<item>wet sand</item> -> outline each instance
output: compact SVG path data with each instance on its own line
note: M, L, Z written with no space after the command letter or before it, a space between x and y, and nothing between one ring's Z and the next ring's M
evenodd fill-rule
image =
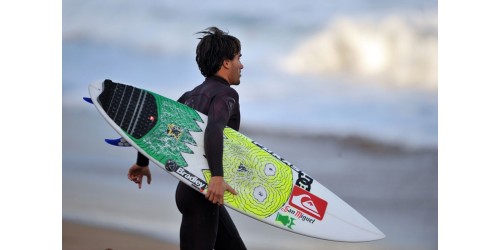
M158 250L171 250L180 249L177 245L168 243L163 241L146 236L134 233L112 229L86 225L73 221L63 220L62 225L62 250L135 250L139 249Z

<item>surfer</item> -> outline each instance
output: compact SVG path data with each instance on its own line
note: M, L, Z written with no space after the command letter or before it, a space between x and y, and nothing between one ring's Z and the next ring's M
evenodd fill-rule
M241 45L239 39L215 27L211 27L197 33L202 35L196 49L196 61L205 81L192 90L184 93L177 101L185 104L208 116L208 120L204 137L205 153L212 176L205 196L184 183L179 182L176 192L176 203L179 210L182 214L182 220L180 230L180 249L246 249L244 244L229 214L224 206L224 194L227 190L234 195L237 195L236 191L224 181L224 177L222 160L223 156L223 130L226 125L238 131L240 123L239 95L230 85L240 85L241 71L244 65L240 62L241 54ZM136 163L128 170L128 178L141 188L143 176L147 177L147 184L151 183L151 173L148 166L149 162L148 158L138 152Z

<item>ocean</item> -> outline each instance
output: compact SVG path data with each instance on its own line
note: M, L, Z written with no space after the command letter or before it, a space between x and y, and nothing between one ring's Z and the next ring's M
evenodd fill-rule
M63 1L63 101L65 105L80 105L80 97L85 94L88 83L106 78L143 87L174 98L203 81L194 59L198 37L195 33L211 26L217 26L242 40L242 61L245 67L242 72L242 84L236 88L241 95L242 123L298 129L309 132L361 136L382 141L413 146L437 146L437 1L353 1L271 1L253 1L249 3L238 3L234 1L219 1L212 3L185 0L182 4L172 1Z
M71 0L62 2L63 166L63 218L129 230L176 242L180 217L173 200L177 181L160 170L153 172L153 184L139 190L126 179L126 170L135 160L134 150L114 148L103 143L103 139L117 136L92 107L81 100L88 95L88 83L106 78L148 89L175 99L204 80L195 63L195 49L199 36L195 33L211 26L216 26L239 38L242 43L243 65L241 85L234 87L240 95L242 131L313 176L362 213L389 237L381 241L357 245L345 245L317 240L281 231L238 214L233 215L243 237L254 249L437 249L437 162L438 126L437 40L438 36L437 1L320 1L193 1L88 1ZM273 235L273 241L262 240L267 235Z

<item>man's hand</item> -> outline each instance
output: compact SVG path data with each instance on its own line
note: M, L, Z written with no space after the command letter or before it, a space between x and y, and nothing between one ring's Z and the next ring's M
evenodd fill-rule
M138 184L139 189L141 189L143 176L146 176L147 178L147 183L150 184L151 182L151 174L148 166L144 167L139 166L135 164L129 168L128 175L128 179Z
M222 176L215 176L211 177L205 197L211 202L215 204L222 205L224 204L224 194L226 190L233 194L233 195L237 195L237 193L230 185L225 182Z

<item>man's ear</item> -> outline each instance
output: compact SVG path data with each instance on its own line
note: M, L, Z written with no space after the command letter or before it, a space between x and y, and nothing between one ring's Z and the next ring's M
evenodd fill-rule
M224 59L223 62L222 67L227 68L225 69L229 69L231 60L227 59Z

